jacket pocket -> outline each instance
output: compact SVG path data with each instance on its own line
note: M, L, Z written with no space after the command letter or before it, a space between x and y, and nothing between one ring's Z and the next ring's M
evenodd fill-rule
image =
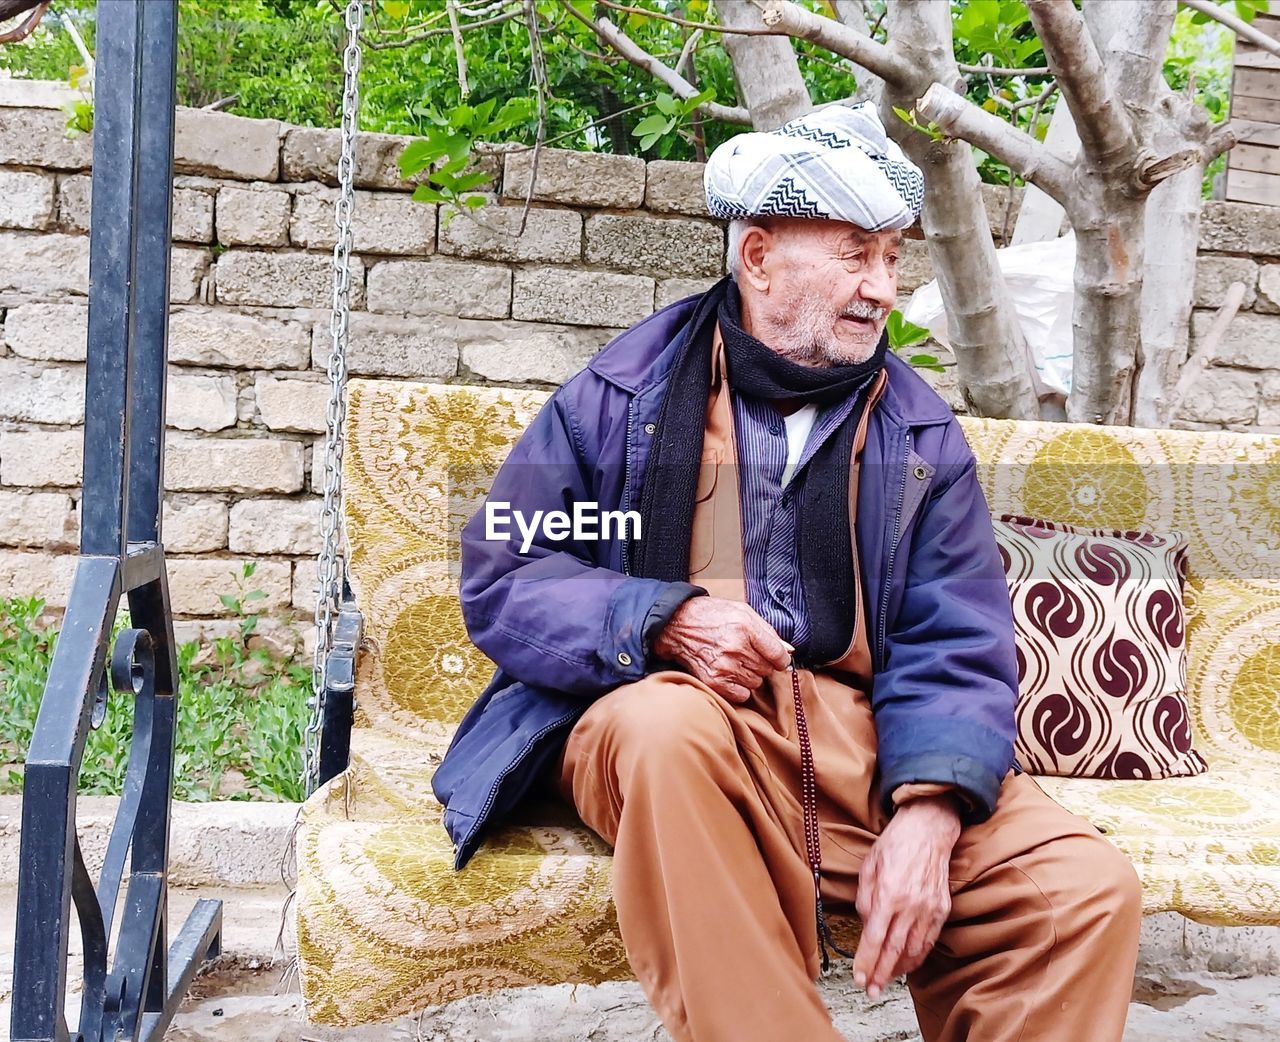
M709 566L714 556L715 548L715 494L721 463L721 456L714 451L704 455L701 461L695 495L695 519L704 523L694 523L690 546L690 580L695 582L695 577Z

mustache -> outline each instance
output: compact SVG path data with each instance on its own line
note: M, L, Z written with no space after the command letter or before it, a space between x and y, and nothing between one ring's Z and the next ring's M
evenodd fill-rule
M878 321L884 320L887 316L888 309L874 305L866 301L854 300L842 310L842 317Z

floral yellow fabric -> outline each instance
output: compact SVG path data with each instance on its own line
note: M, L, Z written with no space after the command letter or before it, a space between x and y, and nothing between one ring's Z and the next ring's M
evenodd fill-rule
M486 844L462 873L452 870L452 853L429 782L453 728L489 677L491 666L467 640L457 600L458 535L504 456L547 396L534 391L352 380L347 423L345 528L353 584L366 624L358 669L358 711L349 769L306 802L298 843L297 922L302 985L310 1017L331 1026L376 1022L470 993L526 984L601 981L629 977L610 896L610 856L604 843L556 807L534 807ZM1188 593L1188 690L1197 747L1210 764L1207 774L1152 783L1042 778L1046 792L1093 822L1134 859L1144 883L1146 911L1176 910L1205 923L1280 925L1280 699L1280 437L962 419L993 512L1038 516L1081 526L1187 532L1190 542ZM840 924L846 941L856 926Z

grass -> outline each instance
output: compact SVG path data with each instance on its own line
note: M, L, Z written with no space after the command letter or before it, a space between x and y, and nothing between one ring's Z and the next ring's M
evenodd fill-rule
M302 799L302 736L311 681L311 668L250 645L259 617L251 610L260 595L242 591L225 596L222 601L239 619L239 636L180 644L177 731L174 765L174 795L179 800L248 799L296 801ZM0 689L5 703L0 716L0 764L11 764L7 771L0 767L0 793L21 792L21 765L32 734L57 638L57 627L42 620L45 604L37 598L0 599ZM102 725L88 734L79 779L79 792L88 795L119 795L127 763L132 732L133 705L130 696L112 693ZM242 587L253 574L253 565L244 565ZM123 612L116 632L128 624Z

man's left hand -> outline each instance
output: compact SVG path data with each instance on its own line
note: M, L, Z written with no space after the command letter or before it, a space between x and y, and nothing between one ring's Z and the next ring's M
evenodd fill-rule
M901 805L869 852L860 872L856 907L864 927L854 963L854 980L873 999L878 999L885 986L898 975L915 971L923 962L935 944L952 907L947 877L951 854L961 830L959 814L951 796L916 798Z

